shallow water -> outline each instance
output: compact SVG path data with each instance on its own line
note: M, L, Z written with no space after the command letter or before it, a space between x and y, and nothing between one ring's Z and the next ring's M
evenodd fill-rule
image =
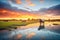
M39 25L38 24L40 23L33 23L35 24L30 24L26 26L19 26L21 27L16 26L19 27L15 30L10 31L6 30L0 31L0 40L60 40L60 25L55 25L45 26L45 28L40 30L38 30Z

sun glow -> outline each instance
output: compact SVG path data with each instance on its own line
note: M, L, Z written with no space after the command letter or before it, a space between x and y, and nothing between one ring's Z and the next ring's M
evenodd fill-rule
M29 12L25 12L19 11L21 12L12 11L4 9L1 9L0 12L0 19L17 19L17 20L21 19L25 20L30 19L48 19L46 20L51 19L60 19L60 16L56 16L58 15L54 16L53 14L46 14L42 15L38 14L34 14Z

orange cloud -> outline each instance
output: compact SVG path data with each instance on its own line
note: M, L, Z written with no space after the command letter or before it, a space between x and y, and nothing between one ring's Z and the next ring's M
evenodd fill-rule
M0 9L0 18L19 18L26 19L30 18L30 19L34 18L38 18L35 16L38 16L34 14L26 11L26 12L21 11L19 12L9 10L5 9Z
M30 6L34 6L36 5L32 3L31 0L26 0L26 1L29 7Z
M18 4L22 4L21 0L16 0L17 5Z
M37 19L39 18L44 19L57 19L55 18L59 19L60 18L60 14L59 17L57 14L56 16L54 12L51 13L51 11L44 13L44 15L40 15L38 12L38 14L34 14L30 12L26 11L25 12L21 11L14 11L6 9L0 9L0 18L14 18L25 19L29 19L27 18L34 19L32 18ZM50 13L49 14L49 12L50 12ZM46 13L47 13L47 14L46 15ZM27 28L28 28L28 27L27 26Z
M35 4L31 3L27 5L31 6L35 6Z

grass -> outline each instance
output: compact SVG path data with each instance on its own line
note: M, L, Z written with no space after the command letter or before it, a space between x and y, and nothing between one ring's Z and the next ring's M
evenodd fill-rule
M0 21L0 30L2 28L6 28L10 26L20 26L27 25L32 23L36 23L33 21L25 22L15 21L3 22L5 21Z
M14 25L14 24L18 25L16 24L22 25L20 24L24 24L25 23L17 22L0 22L0 28L2 28Z

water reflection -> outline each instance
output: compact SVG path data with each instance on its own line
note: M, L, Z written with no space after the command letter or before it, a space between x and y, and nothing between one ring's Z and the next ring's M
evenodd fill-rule
M33 37L35 35L37 35L33 32L32 32L28 34L27 34L26 38L29 39Z
M19 27L17 26L18 28L16 30L8 31L7 30L0 31L0 40L49 40L49 39L51 40L52 39L52 40L60 40L60 25L53 25L52 21L51 23L48 23L47 21L45 25L45 29L42 29L38 31L37 29L38 29L39 26L39 23L30 24L26 26L19 26ZM57 22L56 23L57 23ZM50 24L50 25L49 24ZM48 25L49 25L49 26Z

